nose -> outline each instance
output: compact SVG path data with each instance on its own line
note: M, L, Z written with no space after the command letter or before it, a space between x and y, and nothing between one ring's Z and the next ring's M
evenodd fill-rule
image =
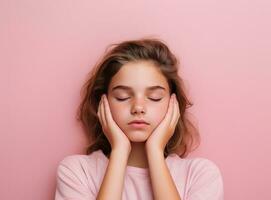
M143 100L135 100L131 108L131 113L134 114L145 114L145 109L146 111L145 106Z

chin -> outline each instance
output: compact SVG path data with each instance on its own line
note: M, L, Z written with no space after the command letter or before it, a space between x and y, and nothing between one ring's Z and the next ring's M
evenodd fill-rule
M137 130L139 131L135 130L137 131L131 131L128 133L126 133L126 135L131 142L146 142L147 138L148 140L149 134L143 131Z

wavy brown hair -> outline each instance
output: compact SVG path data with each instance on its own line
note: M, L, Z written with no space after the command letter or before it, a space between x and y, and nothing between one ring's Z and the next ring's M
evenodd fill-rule
M155 65L162 73L166 77L170 90L170 94L175 93L179 103L180 116L173 135L169 140L164 150L164 157L167 157L171 153L176 153L181 157L186 157L189 152L193 151L193 144L197 144L196 149L199 145L200 141L200 136L196 127L189 118L187 110L189 108L194 104L186 97L183 79L178 74L178 68L179 62L175 55L171 52L165 42L160 39L150 38L141 38L143 39L125 41L118 43L109 45L101 59L96 64L89 74L87 80L81 89L82 101L78 109L77 118L82 124L85 132L90 143L85 152L88 154L100 149L107 156L109 156L111 152L111 146L103 132L97 113L99 102L103 93L107 94L109 84L112 78L120 69L125 63L136 61L152 61Z

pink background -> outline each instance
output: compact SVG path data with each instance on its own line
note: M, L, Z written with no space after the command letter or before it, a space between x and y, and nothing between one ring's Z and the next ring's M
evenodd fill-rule
M59 161L68 155L83 153L86 141L79 125L75 120L75 113L80 100L80 90L88 72L110 43L147 36L155 36L166 41L174 53L180 58L182 66L180 73L186 82L189 93L194 105L191 111L194 115L200 129L202 140L201 146L190 157L198 156L210 159L218 165L223 175L226 200L240 200L271 199L270 187L271 183L271 144L271 128L270 123L271 115L270 96L271 74L271 27L271 3L267 0L250 1L240 0L217 1L213 0L197 1L159 1L155 0L147 1L88 1L84 0L78 1L64 0L66 1L1 0L0 11L1 75L0 79L1 99L1 138L0 142L1 162L0 199L33 199L46 200L54 198L56 168Z

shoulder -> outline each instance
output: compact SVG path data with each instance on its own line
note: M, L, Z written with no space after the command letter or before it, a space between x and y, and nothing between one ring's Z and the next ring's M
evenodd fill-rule
M200 157L196 157L198 158L191 158L187 159L187 165L189 169L189 170L200 173L198 172L210 171L218 173L221 173L219 168L217 164L213 161L209 159Z
M101 154L102 154L101 150L97 150L99 151L94 151L94 152L88 155L78 154L69 155L63 158L59 163L59 165L63 165L72 167L80 165L92 165L99 161L104 159Z
M191 182L197 182L197 181L206 179L206 181L211 181L214 179L216 179L222 182L222 174L220 169L218 166L218 164L211 160L206 158L201 157L197 157L195 158L180 158L179 163L182 163L183 166L186 170L187 175L189 180L191 180Z
M202 196L206 195L206 199L223 199L224 194L223 183L223 179L221 171L217 164L213 161L206 158L199 157L197 158L192 158L186 159L187 170L188 190L187 196L193 197L195 197L190 199L193 199Z
M89 172L96 169L89 170L89 168L87 160L87 155L84 155L76 154L74 155L69 155L63 158L59 163L57 169L57 174L58 180L61 180L62 182L69 183L69 181L71 181L76 184L82 183L81 184L87 185L88 179L90 173Z
M59 162L58 167L58 171L64 171L62 172L69 170L75 172L79 171L80 169L88 167L88 163L89 163L87 155L75 154L73 155L69 155L65 157Z
M223 179L221 171L217 163L209 159L201 157L189 158L181 158L176 154L170 158L170 162L172 171L175 177L177 177L176 180L181 182L184 180L183 186L185 189L185 193L189 200L192 199L196 199L200 198L205 197L205 199L214 200L219 200L223 199L224 192L223 185Z
M171 154L170 158L167 159L169 164L173 165L174 168L184 168L191 171L200 171L206 169L212 170L220 172L220 170L217 164L213 161L209 159L201 157L189 158L181 158L179 155L175 154Z
M169 161L174 167L176 169L180 168L185 169L190 172L193 173L199 173L203 171L209 170L215 172L220 173L220 170L217 164L213 161L206 158L201 157L189 158L182 158L180 157L176 154L174 154Z
M59 162L57 170L58 173L71 173L75 174L79 176L88 176L91 174L96 174L97 172L98 167L97 166L101 167L104 163L102 156L100 151L96 151L88 155L84 155L80 154L69 155L65 157Z
M68 199L72 197L76 197L76 199L94 199L98 189L98 183L99 174L102 162L99 162L100 158L101 158L102 154L98 152L94 152L89 155L81 155L79 154L69 155L63 158L59 163L57 169L57 184L55 198L56 200Z
M87 158L87 155L75 154L73 155L69 155L63 158L59 163L59 165L62 165L72 167L82 163L86 162Z

